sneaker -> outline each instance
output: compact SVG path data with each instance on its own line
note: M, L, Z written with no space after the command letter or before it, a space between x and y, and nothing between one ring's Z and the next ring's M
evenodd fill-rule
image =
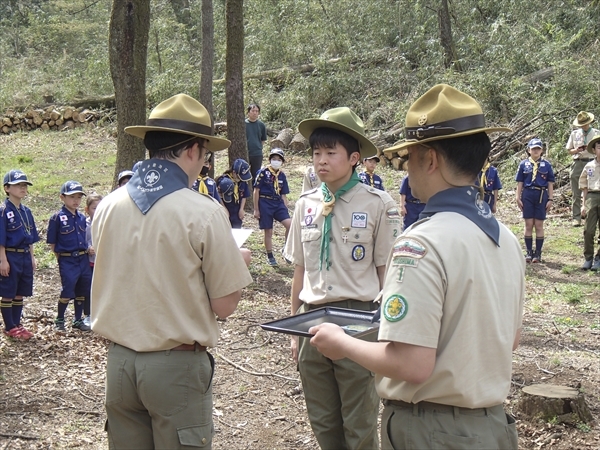
M83 320L83 323L91 328L91 320L90 316L86 316Z
M533 256L532 252L528 251L526 254L525 259L526 263L530 263L532 262Z
M64 319L55 319L55 330L59 332L66 332Z
M28 339L34 336L34 333L31 332L25 328L22 324L15 325L17 326L15 327L18 328L23 336L26 338L24 339Z
M283 258L287 264L291 264L293 262L287 258L286 257L284 252L284 248L281 249L281 254Z
M4 334L9 337L14 339L23 340L27 340L32 336L29 336L25 334L23 334L22 330L18 327L14 327L10 330L4 330Z
M74 320L72 324L72 328L77 329L78 329L81 331L90 331L91 329L91 327L90 326L85 324L84 322L85 321L80 319L78 320Z
M591 269L594 262L593 258L585 261L581 268L583 270L589 270Z
M541 257L541 253L536 253L533 255L532 262L533 263L540 263L542 262Z
M268 264L271 266L277 266L278 264L276 260L273 256L269 257L268 255Z
M592 264L591 270L595 272L598 271L600 271L600 256L596 256L594 259L593 266Z

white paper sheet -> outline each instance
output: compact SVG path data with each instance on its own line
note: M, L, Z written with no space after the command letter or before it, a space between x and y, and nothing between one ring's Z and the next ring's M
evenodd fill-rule
M253 231L252 229L241 228L241 229L232 228L232 233L236 243L239 249L243 245Z

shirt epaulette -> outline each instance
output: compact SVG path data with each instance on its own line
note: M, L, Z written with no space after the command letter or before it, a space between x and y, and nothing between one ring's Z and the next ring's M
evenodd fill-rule
M300 198L310 194L315 193L319 188L320 190L320 186L317 186L317 187L307 190L300 194Z

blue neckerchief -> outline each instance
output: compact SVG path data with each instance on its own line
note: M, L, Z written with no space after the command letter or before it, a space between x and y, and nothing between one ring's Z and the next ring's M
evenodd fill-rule
M474 223L489 237L499 246L499 238L500 230L499 225L489 206L480 196L479 190L472 186L464 186L466 187L452 188L439 192L428 200L424 209L420 214L419 219L430 217L439 212L454 212L462 215Z
M170 161L162 159L150 159L142 162L136 172L126 186L128 193L134 202L143 214L146 214L155 203L163 197L181 189L189 187L189 180L187 174L176 164Z

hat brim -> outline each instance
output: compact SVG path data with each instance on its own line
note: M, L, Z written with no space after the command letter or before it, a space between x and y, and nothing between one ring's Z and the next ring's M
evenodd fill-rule
M85 192L81 191L70 191L68 192L62 193L62 195L71 195L79 193L83 194L84 196L88 196L87 195Z
M590 124L595 121L595 116L591 113L589 113L589 120L583 122L579 122L576 118L573 122L573 126L580 127Z
M504 127L493 127L489 128L483 128L468 130L450 135L436 136L430 138L419 140L406 140L382 151L386 157L390 158L396 156L396 152L407 148L413 145L417 145L440 140L445 139L457 138L460 137L484 132L489 134L499 132L511 132L512 129Z
M313 132L318 128L329 128L338 130L346 133L358 141L359 145L360 154L362 158L370 157L378 154L377 148L368 138L352 129L341 124L329 120L317 119L306 119L298 124L298 131L307 139L309 139ZM312 149L309 149L309 153L312 153Z
M205 147L208 150L214 152L224 150L230 147L231 143L232 142L227 139L204 134L183 131L179 129L151 126L130 126L125 128L125 132L136 137L143 139L145 138L145 134L149 131L158 131L169 132L199 137L206 140Z
M600 140L600 135L596 136L587 144L587 151L590 153L595 154L594 147L595 143L599 142Z
M33 183L29 181L15 181L11 182L5 183L5 185L14 185L22 183L24 183L30 186L33 186Z

